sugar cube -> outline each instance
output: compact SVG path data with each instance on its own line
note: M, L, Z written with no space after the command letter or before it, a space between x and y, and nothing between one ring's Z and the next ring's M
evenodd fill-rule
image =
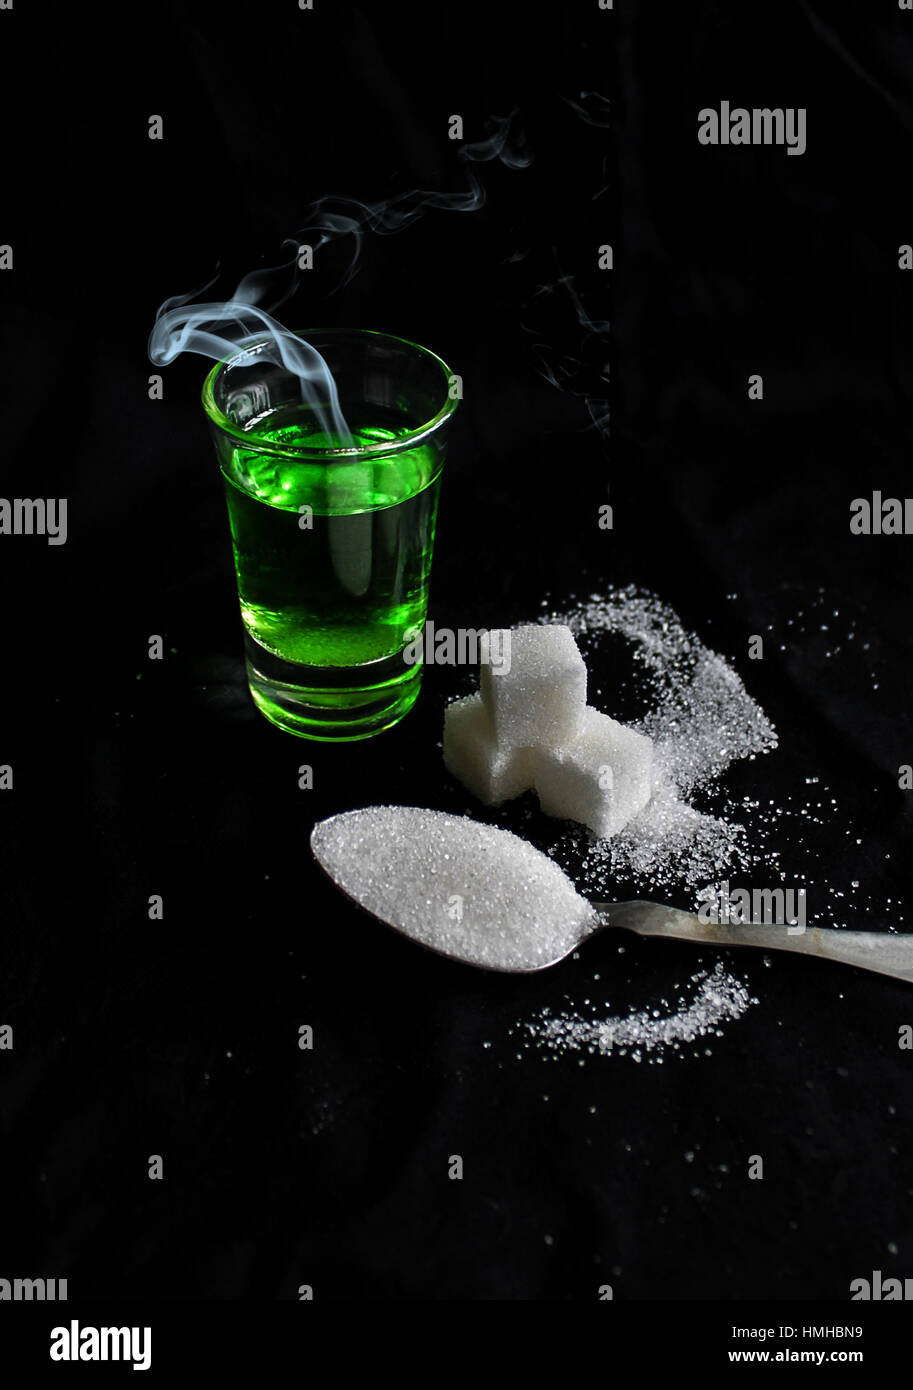
M604 839L616 834L646 806L651 794L652 743L649 738L626 727L593 708L587 707L584 713L582 733L576 741L560 746L541 746L536 750L534 780L542 811L548 815L583 823Z
M445 711L443 743L443 759L448 770L481 801L488 805L498 805L521 794L533 786L534 752L528 747L500 747L496 740L490 717L482 702L481 694L477 693L449 704Z
M581 732L586 699L587 670L570 629L561 625L538 625L493 630L482 637L480 678L481 698L491 717L497 743L501 748L564 744L574 741Z

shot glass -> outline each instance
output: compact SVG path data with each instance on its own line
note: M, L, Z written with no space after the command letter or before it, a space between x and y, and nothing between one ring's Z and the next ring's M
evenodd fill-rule
M458 404L449 367L428 349L391 335L363 330L304 330L293 335L316 349L330 370L349 434L328 426L330 398L303 400L299 376L268 358L270 343L255 343L213 369L204 383L202 398L225 485L245 643L248 680L254 703L268 720L290 733L326 742L367 738L398 722L414 704L421 682L421 663L406 660L409 630L424 627L440 484L450 420Z

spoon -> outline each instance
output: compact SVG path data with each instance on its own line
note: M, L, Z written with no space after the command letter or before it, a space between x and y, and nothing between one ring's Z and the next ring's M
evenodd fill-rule
M589 902L574 891L571 881L549 857L511 832L463 817L405 807L374 807L333 816L315 825L311 835L311 851L334 885L358 906L399 933L449 959L504 973L530 973L554 966L603 928L619 928L645 936L668 937L713 947L750 946L816 956L913 983L913 935L752 922L707 924L694 913L647 901ZM455 898L461 906L456 920L450 909ZM563 915L557 926L553 918L556 905ZM552 913L536 911L544 901Z
M618 927L646 936L670 937L715 947L750 946L816 956L913 983L913 934L898 935L882 931L852 931L839 928L808 927L801 931L767 923L704 923L696 914L645 901L593 904L600 917L599 927Z

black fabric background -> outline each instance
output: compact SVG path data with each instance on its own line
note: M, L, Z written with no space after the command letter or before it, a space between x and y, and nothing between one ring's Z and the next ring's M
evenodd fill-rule
M315 872L306 841L315 818L387 800L481 814L440 765L441 710L468 674L432 667L414 712L383 738L338 749L290 739L260 720L247 697L224 500L198 401L205 361L188 357L165 370L165 400L148 401L146 341L158 303L223 271L225 293L246 270L274 263L315 197L465 187L446 121L461 112L468 141L516 106L535 158L527 170L475 165L488 199L475 215L435 212L394 238L366 235L360 274L341 292L332 255L282 317L295 327L332 323L387 329L435 348L465 379L442 500L430 615L438 626L502 626L534 615L540 600L632 581L655 590L738 669L780 732L780 751L730 774L746 793L783 799L815 774L833 788L856 835L818 833L816 874L836 886L855 878L884 909L860 925L910 924L910 794L898 790L897 766L913 760L909 618L912 539L849 535L851 498L910 493L913 278L897 269L898 245L912 241L913 18L890 3L831 13L811 4L649 6L441 7L341 3L171 4L116 14L19 2L0 18L3 179L0 242L14 245L15 270L1 275L2 494L69 498L69 543L1 537L5 650L0 761L15 766L15 791L1 794L0 1021L15 1026L15 1050L0 1054L0 1276L67 1276L72 1297L295 1299L306 1282L320 1299L593 1299L610 1282L618 1299L846 1299L853 1277L913 1273L911 1065L897 1029L913 1019L910 987L810 960L731 958L761 1001L705 1055L648 1067L617 1058L520 1059L509 1028L545 1004L580 998L601 961L619 1008L649 1001L707 958L681 944L628 941L623 970L608 938L540 978L490 977L427 955L357 915ZM592 350L560 292L531 297L561 271L574 274L593 314L611 319L611 434L594 432L581 398L547 383L532 345L583 359L575 389L593 379ZM699 147L696 112L725 98L738 105L807 107L808 151ZM827 659L819 635L789 632L785 619L817 595L855 620L867 657ZM588 90L611 99L611 127L587 126L567 105ZM771 633L763 662L746 660L751 633ZM595 271L595 247L614 244L615 272ZM146 661L149 634L166 636L167 660ZM598 530L597 506L611 498L616 529ZM748 1155L764 1155L765 1181L747 1181ZM783 846L786 869L803 872L803 847ZM750 373L764 374L765 401L747 401ZM164 895L164 922L148 922L149 894ZM147 140L149 114L165 116L165 140ZM301 1023L315 1027L314 1052L296 1047ZM315 790L297 789L301 763L315 766ZM164 1182L146 1177L151 1153L164 1156ZM464 1156L465 1181L446 1179L453 1153Z

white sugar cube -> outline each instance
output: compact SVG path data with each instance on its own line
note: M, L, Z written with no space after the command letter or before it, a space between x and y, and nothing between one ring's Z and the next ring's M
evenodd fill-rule
M626 727L591 707L586 707L583 719L583 730L577 741L561 746L541 746L536 751L534 778L541 808L545 814L582 823L604 839L616 834L647 806L651 793L652 744L649 738Z
M490 717L478 693L451 703L445 710L443 756L446 767L471 792L486 805L498 805L521 794L533 786L534 751L527 747L500 747L496 741Z
M490 714L498 747L524 747L572 743L581 733L586 702L587 669L569 627L558 625L538 625L494 630L482 636L480 682L482 701Z

